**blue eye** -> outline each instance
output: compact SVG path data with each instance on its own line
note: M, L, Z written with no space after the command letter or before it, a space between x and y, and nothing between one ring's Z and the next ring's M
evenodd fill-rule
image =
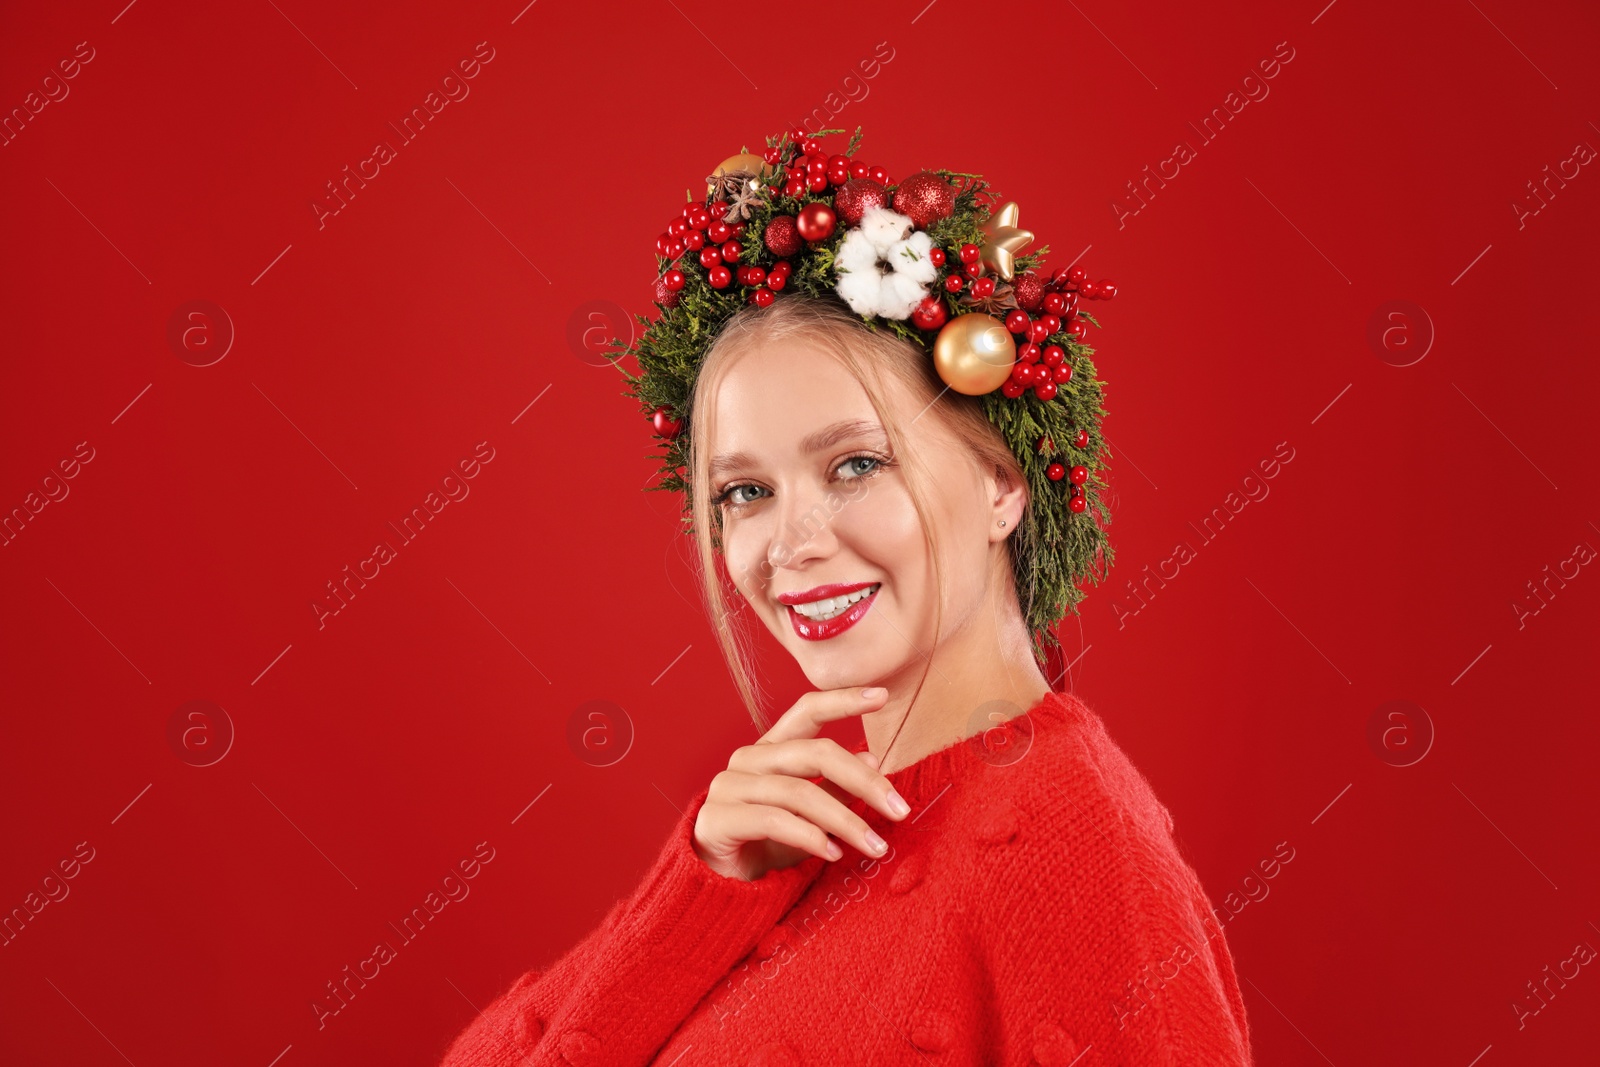
M839 472L850 471L841 475L843 480L853 480L873 475L892 463L889 459L872 454L860 453L846 458L834 469ZM747 483L734 483L724 488L712 501L712 507L725 507L736 510L751 506L760 496L748 497L740 495L747 489L759 494L769 492L763 487ZM862 463L866 466L855 466Z

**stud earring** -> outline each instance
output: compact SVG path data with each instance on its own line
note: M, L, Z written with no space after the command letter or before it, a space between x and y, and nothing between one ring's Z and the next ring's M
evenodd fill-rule
M1004 527L1006 524L1006 520L1000 520L999 525L999 526Z

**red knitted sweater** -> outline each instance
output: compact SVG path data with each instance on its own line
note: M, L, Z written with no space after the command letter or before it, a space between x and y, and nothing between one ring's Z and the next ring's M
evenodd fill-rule
M691 847L694 824L709 787L693 798L639 887L563 958L517 979L452 1042L441 1066L697 1064L995 1064L1049 1067L1250 1067L1249 1029L1231 954L1201 884L1173 840L1171 817L1092 711L1072 694L1050 693L1025 714L887 775L913 812L895 824L858 799L850 806L891 844L883 858L869 858L842 841L845 857L832 863L815 856L750 882L724 877L707 868Z

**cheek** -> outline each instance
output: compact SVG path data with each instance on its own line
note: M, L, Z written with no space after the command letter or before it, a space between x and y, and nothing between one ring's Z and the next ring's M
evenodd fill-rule
M765 586L770 576L770 568L767 559L767 538L755 522L735 520L723 527L723 556L725 566L737 589L747 598L757 595Z
M902 600L912 600L921 595L920 591L931 579L931 571L924 573L931 565L920 519L909 495L902 486L885 486L863 496L844 511L845 523L840 529L849 529L851 543L856 552L893 580L897 594Z

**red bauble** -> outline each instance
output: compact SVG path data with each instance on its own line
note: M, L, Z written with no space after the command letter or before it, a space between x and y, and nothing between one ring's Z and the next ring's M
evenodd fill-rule
M848 226L855 226L860 223L865 211L872 207L886 207L888 200L887 189L868 178L855 177L841 185L835 194L833 204L839 218Z
M1030 271L1015 276L1012 283L1015 296L1019 307L1031 311L1039 307L1044 295L1044 280L1036 273Z
M679 293L670 286L667 276L663 275L655 280L653 287L655 300L666 308L677 308L680 299ZM674 271L669 273L680 273Z
M810 242L817 242L825 240L832 236L836 230L838 217L834 209L823 203L811 203L802 208L796 221L796 226L799 236Z
M766 248L776 256L785 257L797 254L803 246L803 241L799 234L795 217L787 215L778 215L771 219L766 228L763 237Z
M929 330L939 329L946 323L948 315L943 301L935 296L928 296L923 299L913 311L911 317L914 324L920 329Z
M656 433L664 438L671 439L676 437L682 428L682 420L672 418L670 409L663 406L656 409L653 414L652 421Z
M893 193L893 210L910 218L919 229L927 229L933 222L949 216L953 211L956 193L955 188L935 173L924 171L912 175L905 179Z
M1057 462L1049 465L1046 472L1048 478L1053 481L1060 481L1066 474L1066 469L1061 463Z

